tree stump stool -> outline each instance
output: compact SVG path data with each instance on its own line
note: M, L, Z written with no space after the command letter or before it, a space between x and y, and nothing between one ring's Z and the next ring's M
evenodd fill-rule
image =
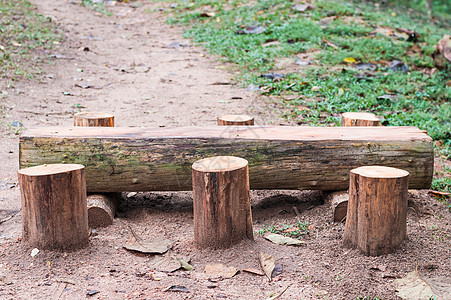
M225 115L217 118L218 125L223 126L243 125L247 125L249 126L254 125L254 118L247 115Z
M379 126L380 124L380 120L376 115L372 113L362 112L347 112L342 114L342 118L341 125L342 127L363 126Z
M197 247L202 248L226 248L244 239L253 240L253 235L251 209L249 194L249 177L248 164L247 160L241 158L229 156L218 156L199 160L194 163L192 167L193 198L194 214L194 240Z
M87 199L88 213L88 223L90 228L96 228L105 227L112 225L120 197L120 193L105 193L101 194L97 194L89 195ZM101 112L80 112L74 115L74 126L85 127L114 127L114 117L112 114Z
M349 201L347 211L347 219L343 239L346 246L360 249L364 254L373 256L390 253L398 247L406 237L406 223L408 203L407 202L409 174L406 170L380 166L364 166L350 171Z
M98 112L79 112L74 115L74 126L91 127L114 127L114 115L108 113Z
M23 240L33 246L42 249L71 249L87 246L89 239L88 216L87 211L85 174L83 165L73 164L49 164L18 170L18 176L20 185L22 201L22 208Z

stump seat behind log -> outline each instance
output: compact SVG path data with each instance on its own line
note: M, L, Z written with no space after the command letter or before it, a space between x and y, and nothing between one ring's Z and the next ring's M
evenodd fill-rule
M386 254L394 251L402 242L406 236L407 201L409 174L406 170L380 166L365 166L351 170L350 175L349 198L345 231L343 238L345 245L360 249L365 255L377 255Z
M89 195L87 199L88 211L88 223L90 228L106 227L112 225L116 210L120 197L120 193L104 193L100 194ZM114 117L112 114L101 112L80 112L74 115L74 126L85 127L114 127Z
M80 112L75 114L74 117L74 126L89 127L114 127L114 115L107 113L101 112L97 112L91 111L93 112Z
M19 170L18 175L21 190L22 208L23 240L32 246L41 249L69 249L80 248L87 245L89 237L85 179L84 166L76 164L52 164L37 166Z
M195 162L192 167L193 185L194 229L194 240L197 247L202 248L228 248L233 244L245 239L253 240L252 220L249 193L249 186L248 163L245 159L229 156L220 156L200 160Z
M250 116L246 115L225 115L217 118L218 125L223 126L244 125L254 125L254 118Z
M380 121L378 117L376 117L376 115L372 113L362 112L347 112L342 114L342 119L341 126L345 127L362 126L378 126L380 125Z

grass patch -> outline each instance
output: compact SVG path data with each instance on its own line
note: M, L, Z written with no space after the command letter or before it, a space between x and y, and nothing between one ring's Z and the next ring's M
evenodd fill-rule
M268 226L264 226L263 229L258 231L257 234L262 235L262 237L265 233L269 232L278 234L289 237L298 239L309 233L309 223L300 221L294 224L279 226L277 227L273 225Z
M280 0L250 1L218 1L204 0L191 2L179 0L177 6L170 11L169 22L186 26L185 36L202 45L212 53L220 55L223 62L238 66L239 72L235 79L244 86L251 84L260 87L260 92L273 97L277 101L281 101L285 109L284 117L301 125L332 126L340 125L340 113L351 111L367 111L380 115L385 126L415 126L427 130L432 139L443 141L443 150L451 152L451 103L450 70L436 71L431 55L437 42L449 31L451 17L445 6L435 0L432 12L434 17L433 22L427 13L415 10L421 8L418 1L412 2L410 8L390 2L386 7L375 2L365 5L359 2L335 1L313 1L314 8L299 12L292 8L293 3ZM260 76L266 73L275 72L276 61L285 57L292 58L294 64L286 70L276 70L285 74L284 78L270 79ZM442 190L450 190L450 182L436 177L433 187ZM389 69L394 60L402 61L408 68L408 73ZM358 69L352 61L377 65L377 69L367 70ZM294 63L299 55L311 61L310 65L297 67ZM266 30L258 34L243 34L251 26L260 26ZM409 35L402 32L406 29L414 31L416 40L409 39Z
M40 50L50 49L60 42L61 36L56 30L50 18L47 18L37 13L34 8L28 1L22 0L13 1L7 0L0 0L0 78L6 79L6 81L15 80L22 78L32 78L34 74L39 73L38 63L40 62L41 58L34 58L31 56Z
M111 16L112 14L112 12L107 9L105 4L103 0L99 1L87 0L82 0L81 3L84 6L100 13L104 15Z

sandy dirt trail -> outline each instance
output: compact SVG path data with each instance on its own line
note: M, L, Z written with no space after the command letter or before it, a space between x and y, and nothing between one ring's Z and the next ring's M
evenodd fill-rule
M276 124L273 111L258 97L257 93L239 87L232 79L234 75L224 70L224 65L199 47L192 46L190 41L182 38L182 29L165 23L165 14L157 11L159 7L170 7L170 3L151 3L139 8L119 3L112 8L114 16L106 16L69 1L32 0L41 14L52 19L64 35L64 41L43 55L51 58L49 63L42 66L45 73L35 82L26 81L14 83L14 88L8 90L8 96L4 104L7 113L2 123L20 122L25 129L34 126L73 126L73 113L80 111L101 111L114 114L116 126L170 127L212 125L216 124L216 117L225 114L249 114L254 116L257 124ZM18 157L18 136L12 134L6 127L1 132L0 159L1 163L0 178L4 183L17 183ZM20 208L18 189L0 189L0 198L5 209L14 210Z

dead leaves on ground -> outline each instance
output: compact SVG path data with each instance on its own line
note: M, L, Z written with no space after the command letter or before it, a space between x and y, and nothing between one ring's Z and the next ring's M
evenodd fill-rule
M268 232L263 235L263 237L266 239L276 244L281 245L299 245L304 244L307 242L296 239L295 239L278 234Z
M275 266L275 260L274 256L263 252L259 252L258 256L259 260L259 262L263 270L269 281L273 280L272 279L271 275L274 270Z
M400 298L405 299L413 300L434 299L440 300L451 299L451 278L444 277L432 278L428 278L424 277L419 274L418 270L414 270L406 275L405 277L400 279L396 279L394 282L397 287L396 293Z
M207 264L205 267L205 273L211 277L210 279L218 281L222 279L227 279L231 278L236 275L239 271L238 269L232 266L227 266L223 264Z
M176 271L182 268L188 271L194 270L194 267L189 264L191 258L186 256L179 256L170 254L165 256L155 256L149 259L146 265L152 269L152 270L156 270L162 272L171 273Z
M158 239L151 241L146 241L134 233L130 227L131 235L129 241L123 246L125 249L139 252L149 254L162 254L168 251L172 246L172 241L165 239Z

